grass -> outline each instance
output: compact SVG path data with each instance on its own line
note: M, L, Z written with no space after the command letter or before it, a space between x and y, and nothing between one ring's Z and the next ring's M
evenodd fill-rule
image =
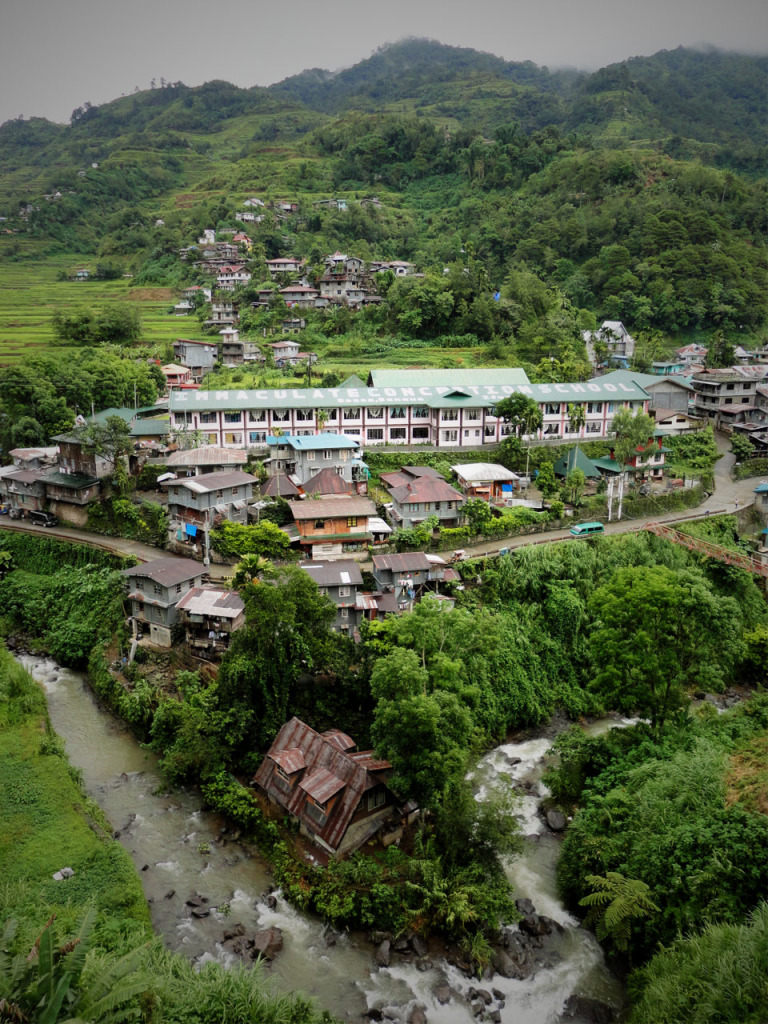
M0 822L0 902L5 916L19 919L19 948L30 947L47 919L55 913L65 931L73 926L89 904L94 903L102 916L111 918L122 929L149 938L149 916L139 880L129 856L111 836L111 828L101 812L85 795L76 772L69 767L62 743L51 730L42 690L4 647L0 649ZM66 865L74 870L74 877L57 883L51 875Z
M768 733L764 733L754 738L731 757L730 768L726 781L727 788L726 801L728 805L738 802L752 812L768 815Z

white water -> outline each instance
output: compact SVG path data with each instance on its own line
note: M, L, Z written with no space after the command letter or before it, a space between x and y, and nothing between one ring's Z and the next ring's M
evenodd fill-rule
M470 987L497 988L507 996L501 1015L504 1024L554 1024L567 997L575 991L619 1006L622 989L606 969L599 945L567 912L557 897L555 867L560 840L548 833L536 810L546 791L540 778L551 741L539 739L497 747L480 762L473 778L479 800L508 780L521 788L519 812L522 834L540 836L537 842L526 842L523 854L505 865L518 896L531 899L537 911L565 925L565 934L544 939L549 967L522 982L496 976L492 981L473 982L441 958L433 957L434 967L424 972L395 956L391 968L376 970L372 960L373 949L360 934L336 935L334 947L327 946L327 931L319 920L301 913L280 897L272 910L259 897L270 884L269 867L248 847L236 842L215 842L224 823L220 817L201 810L197 792L164 793L154 756L143 750L120 722L98 706L82 675L62 668L49 659L25 656L19 659L45 688L53 727L65 742L70 761L81 770L88 794L100 804L138 868L156 929L172 948L201 963L212 958L227 965L237 959L222 942L224 932L240 922L248 934L274 925L283 929L284 949L268 969L278 989L301 989L342 1019L360 1021L367 1007L396 1007L403 1022L412 1006L422 1005L431 1024L468 1024L476 1020L465 995ZM209 917L193 918L185 901L196 892L208 898ZM447 981L454 993L449 1005L438 1004L434 988ZM510 765L507 758L520 758L520 764ZM216 908L228 903L228 915Z

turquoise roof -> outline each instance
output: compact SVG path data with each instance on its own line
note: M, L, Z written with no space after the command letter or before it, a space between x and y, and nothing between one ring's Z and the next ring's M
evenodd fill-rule
M348 436L325 432L317 435L286 435L278 437L267 437L267 444L271 446L288 445L298 451L322 450L334 448L341 449L351 449L359 447L359 441Z
M171 426L169 418L164 419L137 419L131 426L131 436L145 436L150 435L163 436L171 432Z
M623 470L620 465L616 460L609 457L601 457L591 460L594 466L599 469L608 472L619 473Z
M754 489L756 493L768 493L768 483L761 483Z

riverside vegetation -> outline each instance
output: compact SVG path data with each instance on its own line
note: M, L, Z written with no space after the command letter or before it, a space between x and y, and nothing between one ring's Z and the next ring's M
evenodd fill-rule
M477 804L464 778L475 757L512 730L537 726L559 710L574 718L608 709L639 710L649 722L592 741L568 732L559 742L561 766L549 783L558 806L577 811L564 846L559 878L572 903L583 902L609 950L629 960L638 1023L652 992L663 990L670 1007L666 1020L676 1020L675 979L734 974L744 995L727 1020L758 1022L766 992L753 976L764 946L764 911L758 906L768 881L764 756L768 723L764 696L719 717L688 714L690 692L764 683L768 649L768 608L752 577L740 570L707 561L650 535L630 535L562 546L524 549L504 558L462 565L467 588L451 612L426 599L408 615L368 625L358 647L329 629L333 608L300 569L265 565L244 578L247 624L234 638L216 679L183 669L157 683L139 664L126 674L114 670L105 649L121 613L113 561L48 539L7 536L1 541L12 562L0 586L7 627L40 633L40 586L19 586L24 574L40 577L59 559L62 563L51 575L47 616L70 594L82 612L78 645L61 644L62 660L79 659L90 642L89 673L96 692L156 750L170 783L197 782L207 802L233 819L268 852L287 898L340 926L442 932L469 963L488 963L498 926L516 915L499 858L516 850L512 801L503 797L497 806ZM419 830L405 847L316 868L297 857L290 823L267 817L244 785L282 723L294 713L319 730L338 726L391 759L397 790L418 800L425 812ZM722 543L736 545L735 521L725 518L687 527ZM685 1020L715 1021L707 996ZM733 963L734 937L744 935L750 956ZM89 600L78 589L78 575L95 580ZM71 581L68 589L56 589L59 573ZM725 960L713 952L722 933Z

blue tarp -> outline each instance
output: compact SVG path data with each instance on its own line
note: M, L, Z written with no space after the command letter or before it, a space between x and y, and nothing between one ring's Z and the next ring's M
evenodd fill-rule
M190 524L186 524L185 528L187 535L192 537L196 536L197 532L197 526Z

